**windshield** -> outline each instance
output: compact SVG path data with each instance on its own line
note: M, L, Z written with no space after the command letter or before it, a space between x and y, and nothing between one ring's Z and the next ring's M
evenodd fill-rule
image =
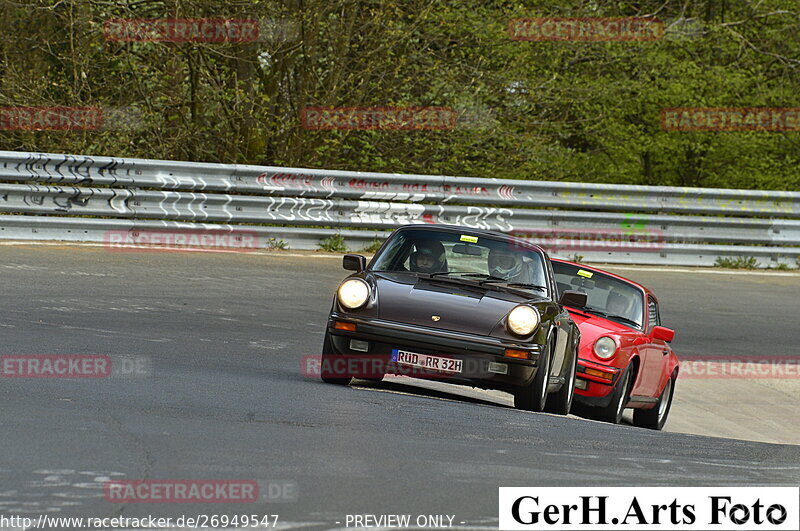
M405 272L430 274L440 276L464 277L488 283L498 283L531 290L547 294L546 277L542 255L534 250L508 241L498 240L466 233L436 231L423 229L398 231L391 239L380 254L376 256L370 269L374 271Z
M634 325L638 328L642 328L643 316L643 292L638 288L628 283L610 276L576 266L553 261L552 264L559 294L566 290L580 291L587 294L587 311L600 315L627 325Z

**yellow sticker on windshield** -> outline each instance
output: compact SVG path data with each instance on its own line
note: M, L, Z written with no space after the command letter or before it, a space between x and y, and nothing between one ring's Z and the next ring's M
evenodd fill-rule
M587 271L582 269L577 271L577 275L588 278L590 278L593 276L593 272Z
M473 243L477 243L478 241L478 237L466 235L461 235L460 237L460 241L468 242Z

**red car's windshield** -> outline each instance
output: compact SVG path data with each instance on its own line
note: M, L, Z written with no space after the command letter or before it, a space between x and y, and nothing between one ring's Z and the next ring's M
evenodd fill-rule
M580 291L587 294L587 308L597 314L629 325L633 324L638 328L642 328L643 318L643 292L638 288L624 281L596 271L582 268L571 264L553 261L552 265L559 292L570 290Z

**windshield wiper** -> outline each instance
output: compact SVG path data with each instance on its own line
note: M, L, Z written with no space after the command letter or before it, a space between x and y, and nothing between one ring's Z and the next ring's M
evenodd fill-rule
M509 283L506 285L513 287L519 287L531 289L536 289L540 291L546 292L547 290L546 286L542 286L528 283Z
M586 306L580 309L585 311L608 319L617 320L621 320L632 324L636 327L640 327L639 323L638 323L626 317L618 315L608 313L590 306Z
M471 273L464 276L480 278L479 284L482 285L486 283L507 282L507 279L504 278L482 273Z
M535 289L546 292L547 288L544 286L537 285L529 283L523 283L511 282L507 279L490 275L482 274L471 274L465 276L478 276L484 278L478 283L482 284L487 283L503 283L510 287L518 287L530 289Z
M467 273L463 273L462 272L463 276L481 278L489 280L506 280L499 277L496 277L488 274L475 272L469 272Z
M464 272L450 271L445 271L443 272L429 273L429 276L432 278L436 276L451 275L455 274L465 276L480 276L483 274L477 273Z
M487 274L475 272L457 272L447 271L428 274L431 279L437 276L456 275L473 278L479 278L478 285L491 284L504 284L508 287L516 287L530 289L536 289L544 292L548 291L546 287L527 283L519 283L509 282L508 279Z

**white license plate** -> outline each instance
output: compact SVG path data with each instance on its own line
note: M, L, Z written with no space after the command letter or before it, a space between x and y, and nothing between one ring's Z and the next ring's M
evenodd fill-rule
M392 361L400 365L456 374L462 372L463 368L463 361L461 360L444 357L415 353L397 349L392 350Z

